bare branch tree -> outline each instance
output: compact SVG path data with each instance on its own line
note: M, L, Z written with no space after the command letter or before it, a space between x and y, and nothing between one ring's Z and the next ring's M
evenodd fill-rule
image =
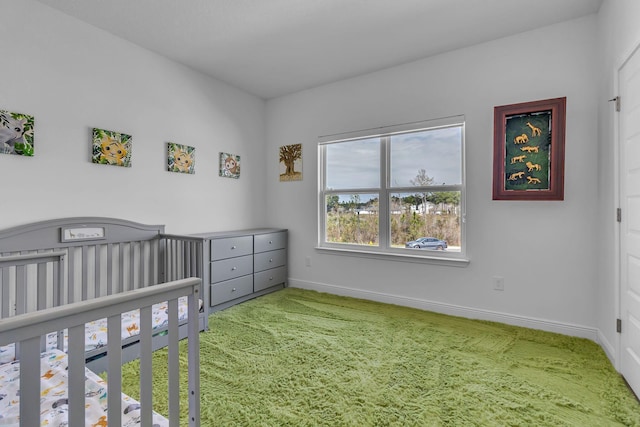
M295 175L294 162L302 158L302 144L292 144L294 145L281 146L279 150L279 161L284 163L286 167L285 175Z
M424 187L429 186L433 184L434 178L427 175L425 169L419 169L415 179L411 179L410 182L413 186ZM429 192L420 192L415 194L417 198L421 199L423 213L426 213L427 209L426 204L428 200L429 196Z

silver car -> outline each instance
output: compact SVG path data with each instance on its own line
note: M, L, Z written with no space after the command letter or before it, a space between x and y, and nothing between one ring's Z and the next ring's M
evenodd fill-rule
M443 250L447 248L447 243L446 241L431 237L422 237L413 241L407 242L405 245L406 248L426 249L437 250Z

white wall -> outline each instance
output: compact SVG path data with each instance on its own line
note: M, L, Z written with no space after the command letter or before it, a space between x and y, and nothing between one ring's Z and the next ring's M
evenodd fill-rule
M614 71L620 60L640 38L639 5L635 0L605 0L600 15L568 22L272 100L265 105L263 101L30 0L5 0L0 5L3 21L0 32L6 51L0 73L0 108L36 116L36 158L0 155L2 190L0 228L62 216L113 216L151 223L165 223L169 232L196 232L267 225L290 228L290 276L293 285L326 290L588 336L598 328L609 352L614 350L616 337L611 319L617 309L614 257L609 249L615 242L610 216L614 203L614 166L611 139L614 117L602 99L613 94ZM460 268L321 254L316 252L317 136L441 117L463 113L467 119L468 245L469 267ZM568 96L565 198L563 202L499 202L491 200L493 119L493 106L561 96ZM95 126L133 134L133 168L121 168L90 164L90 130ZM278 183L278 146L304 143L304 181ZM173 174L165 171L167 140L197 147L196 175ZM242 155L242 175L239 181L218 177L218 154L221 150ZM490 289L493 275L505 276L505 292ZM593 245L595 229L603 243L601 251ZM312 267L305 267L306 256L311 257Z
M265 173L264 150L264 101L221 83L31 0L5 0L0 3L0 37L5 51L0 69L0 109L35 115L35 158L0 154L0 177L2 181L0 229L36 220L68 216L112 216L141 222L166 224L169 232L198 232L248 227L264 223L257 207L265 204L263 177ZM90 160L91 130L94 126L133 135L132 168L91 164ZM166 145L168 141L196 147L196 173L192 175L166 172ZM241 177L237 180L217 176L219 151L241 155Z
M597 253L594 240L598 164L597 111L596 17L591 16L431 58L267 101L268 180L267 197L271 207L268 223L290 229L289 271L291 285L429 308L447 312L504 321L595 338ZM317 242L317 136L449 116L466 115L468 255L472 262L465 268L372 259L319 253L314 248ZM567 96L565 200L560 202L492 201L493 106ZM277 146L303 143L303 182L278 183ZM505 292L493 291L490 281L493 275L505 277ZM305 267L305 257L311 257L311 267Z
M608 100L617 95L617 79L618 71L623 62L640 43L640 3L636 0L604 0L598 15L598 46L597 53L599 60L598 102L599 124L598 168L599 172L598 190L598 222L595 228L599 231L598 240L600 242L598 254L599 273L596 290L597 308L597 325L601 334L600 341L612 360L617 364L619 337L615 330L615 320L619 315L619 301L618 262L616 255L618 248L618 225L615 221L614 211L618 206L616 157L617 143L616 139L617 119L614 107Z

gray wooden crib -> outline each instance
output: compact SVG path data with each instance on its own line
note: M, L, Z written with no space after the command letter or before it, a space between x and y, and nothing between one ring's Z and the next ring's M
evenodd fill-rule
M190 350L197 341L197 331L207 328L206 312L199 309L203 301L207 301L207 287L202 287L199 280L187 282L193 289L185 292L183 279L198 275L203 270L200 264L202 247L198 242L178 236L164 237L164 225L147 225L120 219L96 217L75 217L36 222L0 231L0 338L0 342L22 342L15 349L15 357L22 362L32 362L36 336L40 350L44 350L52 338L43 336L44 330L54 333L55 347L68 352L75 369L82 369L85 365L95 372L110 371L109 389L112 387L111 374L117 365L143 356L176 340L188 337ZM91 348L82 347L82 342L90 339L71 338L90 320L109 317L108 341ZM165 303L170 309L160 311L173 313L175 292L183 293L182 303L188 302L183 311L189 315L181 320L169 318L158 325L150 325L146 318L151 316L147 304L153 299L154 303ZM140 307L140 321L133 325L139 332L126 337L114 329L112 317ZM159 285L168 282L181 285L179 292ZM189 373L196 377L197 363ZM197 362L197 355L190 358L190 362ZM199 408L196 415L189 419L199 419ZM158 297L166 291L167 298ZM45 324L50 321L53 328Z
M141 288L173 280L198 276L201 246L186 237L172 236L169 242L164 238L164 225L147 225L121 219L96 217L78 217L57 219L32 223L0 231L0 319L16 315ZM102 372L106 367L105 350L99 345L86 350L86 357L89 367L96 372ZM138 337L123 337L123 356L125 362L135 359L139 356ZM154 350L166 345L166 337L162 330L165 326L161 326L154 336ZM200 329L204 330L208 326L205 311L199 314ZM186 320L178 327L181 337L186 336ZM200 301L206 301L207 289L202 289Z

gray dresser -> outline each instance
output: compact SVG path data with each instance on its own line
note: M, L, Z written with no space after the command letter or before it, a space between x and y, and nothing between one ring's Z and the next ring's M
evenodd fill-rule
M285 287L287 280L287 247L288 233L286 229L263 228L256 229L196 234L192 236L203 239L202 253L203 259L203 282L209 286L209 312L220 310L241 302Z

